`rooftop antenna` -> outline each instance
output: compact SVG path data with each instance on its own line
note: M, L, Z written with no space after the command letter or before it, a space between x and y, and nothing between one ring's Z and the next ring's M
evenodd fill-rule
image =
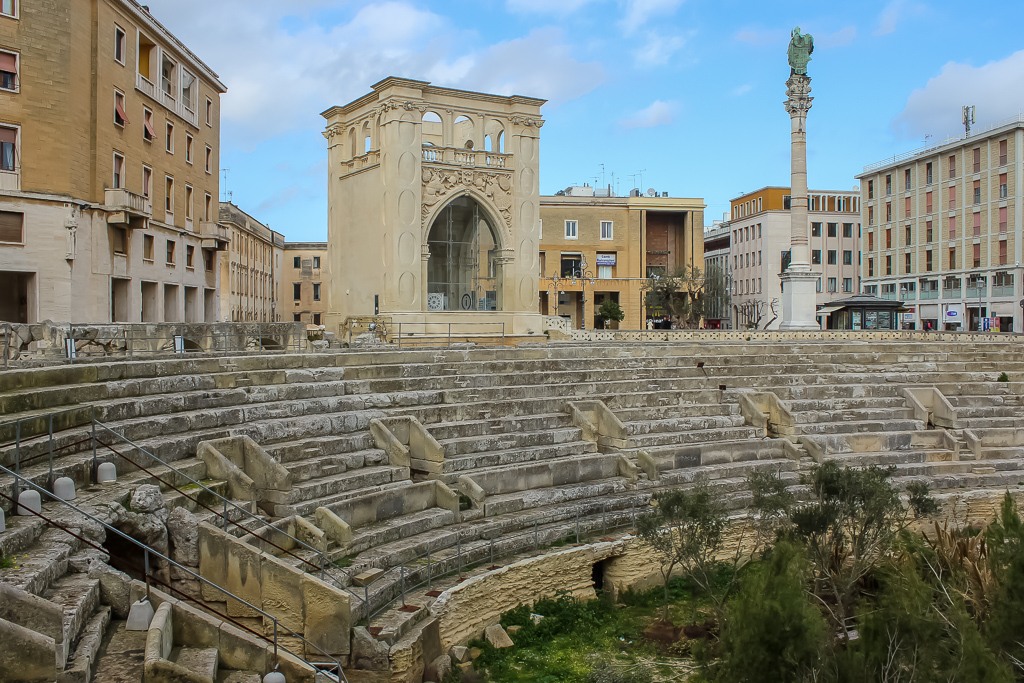
M929 139L933 136L929 133L926 133L924 137L923 146L927 147Z
M638 188L643 186L643 174L646 170L647 169L637 170L636 174L639 178L639 183L635 184Z
M221 191L221 201L225 201L230 202L233 195L227 188L229 172L230 169L226 168L222 168L221 171L222 178Z
M965 137L970 137L971 125L975 123L975 105L965 105L962 109L962 119L965 130Z
M604 163L600 163L599 165L601 169L601 182L602 186L604 186L606 182L605 169L605 165Z

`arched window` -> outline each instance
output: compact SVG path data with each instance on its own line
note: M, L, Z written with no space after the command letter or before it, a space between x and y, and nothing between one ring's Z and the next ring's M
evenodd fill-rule
M364 122L362 129L363 139L363 153L365 154L370 152L372 148L372 139L371 130L369 122Z
M460 115L454 120L454 142L455 146L470 149L474 148L474 142L475 134L473 122L468 116Z
M479 203L467 195L450 201L434 221L428 235L430 258L428 262L427 305L430 311L493 311L502 309L501 294L501 265L497 260L498 241L495 230Z

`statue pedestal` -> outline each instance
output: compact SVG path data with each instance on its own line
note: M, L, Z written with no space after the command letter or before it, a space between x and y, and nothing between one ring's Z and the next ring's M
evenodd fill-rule
M782 308L783 318L779 326L780 330L794 330L798 331L821 330L815 314L816 310L816 286L820 273L804 270L795 270L791 268L780 275L783 290L782 295Z

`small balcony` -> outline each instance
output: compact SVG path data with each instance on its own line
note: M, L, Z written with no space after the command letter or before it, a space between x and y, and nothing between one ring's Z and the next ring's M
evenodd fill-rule
M503 169L511 166L511 154L507 154L462 148L429 146L422 147L422 158L424 162L462 166L468 166Z
M201 239L201 247L205 249L226 250L230 242L230 232L228 228L212 221L201 221L199 224L199 232Z
M108 224L122 225L130 227L144 227L145 219L149 219L152 214L152 203L150 199L122 188L105 188L104 204L111 213L107 218Z

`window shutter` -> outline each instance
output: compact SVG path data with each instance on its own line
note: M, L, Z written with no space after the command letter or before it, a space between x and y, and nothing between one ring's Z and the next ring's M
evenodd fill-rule
M23 230L24 214L19 212L0 211L0 242L4 242L23 243Z
M13 54L4 52L0 52L0 71L4 71L14 73L16 73L17 65L16 56Z
M5 127L0 127L0 143L9 143L13 144L16 143L17 137L17 129Z

